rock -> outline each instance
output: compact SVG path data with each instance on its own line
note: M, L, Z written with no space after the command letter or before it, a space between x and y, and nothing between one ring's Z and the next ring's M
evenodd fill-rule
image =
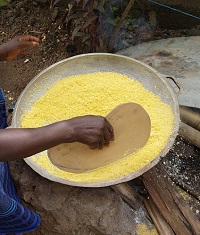
M194 28L193 28L189 30L188 31L186 35L187 36L200 36L200 29Z
M67 235L124 235L135 235L136 226L136 222L142 220L149 223L144 212L133 211L110 187L98 188L82 188L69 186L50 181L35 173L23 160L10 163L11 173L13 177L21 199L24 204L29 208L37 212L41 217L41 226L32 233L32 235L56 235L60 234Z

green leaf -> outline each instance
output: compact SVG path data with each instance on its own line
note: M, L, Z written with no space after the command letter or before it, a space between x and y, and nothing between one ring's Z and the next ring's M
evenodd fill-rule
M82 29L82 25L78 25L80 26L75 27L72 33L72 39L73 41L78 32Z
M75 37L82 37L86 34L84 32L80 32L80 31L76 33Z
M7 2L3 0L0 0L0 7L7 5Z
M84 42L90 39L91 35L89 34L85 35L82 39L82 42Z
M73 14L68 17L66 17L64 23L66 23L70 21L71 20L82 17L83 13L84 12L81 11L77 12Z
M91 23L98 17L94 15L94 16L89 17L83 26L83 28L87 28L90 24Z
M85 43L86 45L90 47L91 45L91 41L89 40L88 39Z
M114 6L110 6L110 8L112 12L113 13L118 11L118 8Z

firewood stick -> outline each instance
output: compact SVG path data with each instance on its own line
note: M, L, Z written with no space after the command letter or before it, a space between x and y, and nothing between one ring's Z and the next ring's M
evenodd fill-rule
M157 207L153 201L142 196L133 189L126 183L122 183L117 185L111 186L111 187L116 193L120 195L125 202L134 209L139 209L142 205L143 207L143 201L144 203L146 208L151 218L155 225L157 230L160 234L161 235L174 235L174 234L170 226L162 215L159 211Z
M180 111L180 115L182 122L183 122L196 129L199 131L200 131L200 114L198 112L194 112L190 107L180 106L179 105Z
M166 171L162 165L158 163L158 165L154 167L143 175L143 181L145 186L148 191L154 202L162 213L164 217L172 228L175 234L188 235L199 235L200 228L200 224L198 219L189 206L185 201L183 197L174 185L174 184L168 176Z
M145 198L144 203L147 210L155 225L160 235L175 235L175 234L172 229L163 216L154 202L151 197L152 196L149 196Z
M179 131L179 135L183 137L185 139L199 148L200 148L200 132L197 130L182 122L180 122Z
M136 210L140 208L143 204L143 199L141 195L136 192L126 183L123 183L119 184L111 186L111 187L115 192L121 196L123 200L127 202L132 208Z

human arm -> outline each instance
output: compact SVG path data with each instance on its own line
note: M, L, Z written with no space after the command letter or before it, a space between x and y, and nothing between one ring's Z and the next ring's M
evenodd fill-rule
M39 39L35 37L28 35L24 36L21 36L14 38L6 43L0 45L0 60L12 60L19 55L24 54L24 49L32 48L38 45L39 45Z
M58 122L53 124L38 128L12 128L4 129L0 130L0 161L7 161L21 159L35 154L42 151L50 148L59 144L64 143L78 142L89 145L92 148L101 148L105 145L108 145L113 138L113 131L112 127L108 121L104 118L100 116L87 115L87 116L78 117L63 121Z

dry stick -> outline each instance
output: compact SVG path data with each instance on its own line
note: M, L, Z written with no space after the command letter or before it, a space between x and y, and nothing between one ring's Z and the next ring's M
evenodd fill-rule
M129 185L125 183L120 183L122 184L119 184L111 186L111 187L115 192L121 196L123 200L127 202L132 208L136 210L140 208L143 204L143 200L142 196L133 190Z
M180 121L179 135L180 135L189 142L200 148L200 114L191 110L191 108L182 106L178 106L180 107L180 117L182 121L181 123Z
M122 25L127 16L133 5L135 1L136 0L130 0L120 19L120 20L117 25L113 33L109 42L108 49L109 52L113 52L114 44L116 36Z
M154 202L162 213L164 217L167 221L175 233L175 234L188 235L199 235L200 225L199 221L186 202L185 202L183 197L177 189L173 184L173 183L169 177L167 177L167 173L162 165L158 163L158 165L154 167L143 175L143 181L145 186L152 198Z
M200 130L200 114L198 112L194 112L194 111L190 109L192 108L181 106L181 105L179 106L180 110L180 114L181 120L185 123L198 130L199 132Z
M179 131L179 135L181 136L189 142L193 144L199 148L200 148L200 132L197 130L186 124L182 122L180 122Z
M153 201L142 196L138 193L131 187L126 183L122 183L117 185L111 186L111 187L116 193L120 195L125 202L134 209L136 210L143 206L143 201L150 216L156 227L158 232L162 235L175 235L172 229L160 212L157 207Z
M144 201L145 206L156 227L159 234L164 235L175 235L175 234L172 229L163 216L154 202L150 196L148 196Z

